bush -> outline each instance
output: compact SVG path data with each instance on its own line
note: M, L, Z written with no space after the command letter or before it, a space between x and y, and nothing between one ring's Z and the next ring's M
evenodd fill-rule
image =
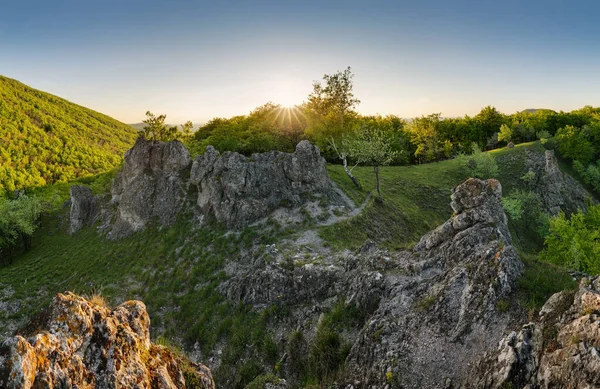
M589 204L587 213L579 212L571 215L568 219L563 212L550 220L549 232L545 240L545 247L540 256L547 261L567 268L573 270L582 271L591 274L600 274L600 205L593 205Z
M495 177L498 175L499 169L496 161L493 156L489 153L482 152L479 146L474 142L471 147L473 151L471 155L460 154L456 157L461 167L465 172L469 176L482 179L486 179Z

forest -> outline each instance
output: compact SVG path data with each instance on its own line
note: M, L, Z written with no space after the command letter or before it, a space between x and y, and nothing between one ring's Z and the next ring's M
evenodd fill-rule
M211 145L221 151L235 151L246 155L273 150L291 152L300 140L307 139L317 144L328 162L340 163L340 147L347 139L359 138L367 131L381 133L393 156L389 162L393 165L416 164L434 162L472 153L475 147L486 150L540 139L546 149L557 149L561 156L570 163L581 180L600 194L600 109L589 106L568 112L545 109L529 109L511 114L502 113L492 106L483 107L477 115L452 118L443 117L440 112L407 120L394 115L360 115L356 109L360 102L353 94L353 76L351 68L330 75L324 75L322 82L315 82L311 93L303 104L292 107L286 107L270 102L259 107L248 114L227 118L214 118L184 140L192 154L202 154L207 146Z
M0 195L22 189L69 181L74 179L104 172L118 166L122 161L124 152L131 147L137 136L136 130L105 115L69 102L61 98L31 88L17 81L0 76Z

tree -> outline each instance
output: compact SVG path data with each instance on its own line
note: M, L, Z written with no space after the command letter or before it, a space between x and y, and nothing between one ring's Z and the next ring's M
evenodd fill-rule
M499 169L496 161L490 153L484 152L481 150L477 143L473 142L472 147L473 151L471 155L467 155L460 153L457 157L459 164L466 172L470 176L482 179L486 179L498 176Z
M330 139L330 144L332 148L339 158L341 161L342 159L344 169L347 175L358 189L361 189L361 185L354 175L352 174L352 170L359 164L357 163L353 168L348 168L348 164L347 161L350 154L350 145L347 139L342 134L342 138L339 146L337 145L335 140L332 135Z
M190 121L188 121L182 125L181 126L181 133L183 137L188 138L192 136L193 123Z
M13 250L15 249L20 241L24 249L29 250L31 243L31 238L37 227L37 221L41 212L41 206L37 198L21 195L12 201L5 198L0 198L0 257L5 265L11 259Z
M176 126L169 126L165 124L166 115L163 114L158 116L158 117L149 111L146 112L147 119L142 122L146 124L143 129L144 131L144 136L147 140L168 142L169 141L176 139L178 130Z
M512 140L513 134L512 129L508 126L506 124L502 124L500 127L500 131L498 134L497 140L500 142L504 142L508 143Z
M328 141L332 135L338 139L347 128L349 120L356 116L355 106L361 102L353 96L353 75L349 66L348 68L331 75L324 74L323 79L323 83L316 81L313 84L313 91L308 97L308 101L305 105L306 110L313 121L311 130L317 139Z
M350 157L358 163L373 166L374 171L376 178L376 185L378 196L378 201L383 202L380 187L379 168L390 164L398 154L392 147L390 134L375 126L365 126L363 125L348 142L348 148Z

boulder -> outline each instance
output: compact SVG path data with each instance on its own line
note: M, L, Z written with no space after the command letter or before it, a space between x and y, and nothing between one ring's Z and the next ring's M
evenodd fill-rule
M89 187L75 185L70 188L70 203L69 234L74 234L84 227L92 224L98 212L97 201L92 191Z
M71 293L57 295L46 310L17 335L4 341L0 347L0 388L45 388L64 387L95 388L152 388L183 389L194 383L197 388L214 389L214 384L210 370L202 365L193 363L164 347L152 344L149 333L150 321L144 304L139 301L127 301L113 310Z
M118 173L111 188L112 198L111 202L116 206L116 220L112 229L109 233L109 238L119 238L144 228L149 221L156 218L161 225L170 225L176 220L176 216L184 207L187 201L187 175L189 174L190 156L184 145L180 141L164 142L149 141L140 136L132 149L125 152L124 166L122 171Z

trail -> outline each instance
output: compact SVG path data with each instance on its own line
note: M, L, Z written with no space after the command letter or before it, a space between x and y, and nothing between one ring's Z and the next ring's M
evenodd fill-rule
M362 204L358 208L354 203L338 186L334 184L334 189L340 196L351 210L346 215L338 216L331 213L329 218L326 220L317 224L316 227L327 226L332 225L354 217L360 214L364 209L368 203L371 197L372 191L369 192L366 197Z

